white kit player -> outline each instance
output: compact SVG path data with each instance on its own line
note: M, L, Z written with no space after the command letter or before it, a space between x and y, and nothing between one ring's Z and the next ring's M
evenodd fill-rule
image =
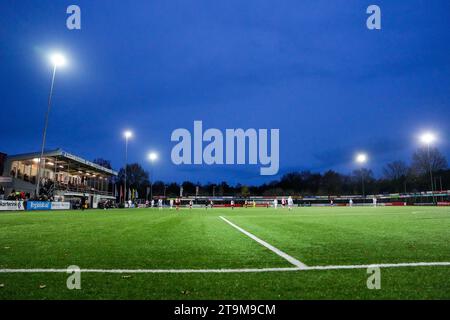
M151 201L151 208L154 208L155 203L153 199Z
M277 209L278 204L278 200L275 198L273 201L273 205L274 209Z
M232 210L234 210L234 206L235 206L234 200L231 200L230 205Z
M353 205L353 201L351 198L349 201L349 206L352 207Z
M170 199L169 203L170 205L170 209L174 208L173 207L174 202L173 199Z
M162 199L159 199L158 202L158 206L159 210L162 210L163 204L163 203Z
M291 209L292 211L293 204L293 200L291 196L289 196L287 201L288 203L289 212Z
M192 209L193 205L193 201L191 199L189 202L189 209Z
M376 207L377 205L377 198L375 197L373 197L373 207Z

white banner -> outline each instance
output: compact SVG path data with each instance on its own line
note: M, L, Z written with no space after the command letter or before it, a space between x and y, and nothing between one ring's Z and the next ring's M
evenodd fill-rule
M0 211L4 211L11 210L11 211L24 210L24 208L23 201L7 200L0 200Z
M69 210L70 208L70 202L51 202L51 210Z

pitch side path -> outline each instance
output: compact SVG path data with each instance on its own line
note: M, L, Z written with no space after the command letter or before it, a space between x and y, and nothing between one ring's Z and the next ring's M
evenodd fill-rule
M90 210L84 211L0 213L0 299L338 299L450 299L450 208L418 207L337 208L297 208L293 210L260 208L171 210L145 209ZM69 290L66 285L69 265L81 268L81 290ZM367 267L379 266L381 290L367 289Z

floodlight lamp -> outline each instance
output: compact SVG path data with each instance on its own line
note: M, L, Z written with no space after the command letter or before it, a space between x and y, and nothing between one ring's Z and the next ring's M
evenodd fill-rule
M436 136L432 133L428 132L423 134L422 134L420 138L421 142L428 145L432 143L436 140Z
M67 60L66 59L62 54L58 53L55 53L51 55L50 59L54 66L57 67L61 67L66 65L67 64Z
M153 152L150 152L148 156L148 159L153 162L153 161L157 160L158 156L157 153Z
M133 135L134 134L130 131L128 130L124 132L124 135L126 139L131 138Z
M357 155L356 158L356 162L360 163L364 163L367 162L367 155L363 153L361 153Z

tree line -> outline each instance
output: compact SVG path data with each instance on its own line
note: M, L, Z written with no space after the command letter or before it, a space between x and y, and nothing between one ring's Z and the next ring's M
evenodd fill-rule
M291 172L284 175L278 180L256 186L245 185L241 184L231 185L224 181L217 183L202 183L186 181L180 184L174 182L168 183L161 181L155 181L151 183L148 172L144 170L140 164L136 163L126 165L128 187L137 190L140 198L146 198L151 186L153 196L161 196L174 197L179 196L181 186L183 190L183 196L266 196L272 196L285 194L296 195L349 195L362 193L362 182L364 178L365 194L404 193L427 191L431 189L430 169L433 174L433 190L449 190L450 173L447 160L437 148L420 148L414 152L409 165L403 161L395 161L385 164L381 177L376 178L371 170L367 168L358 169L349 174L344 174L331 170L322 173L307 171ZM121 168L114 183L118 191L123 184L125 173L125 168ZM110 162L103 159L97 159L93 161L110 168Z

